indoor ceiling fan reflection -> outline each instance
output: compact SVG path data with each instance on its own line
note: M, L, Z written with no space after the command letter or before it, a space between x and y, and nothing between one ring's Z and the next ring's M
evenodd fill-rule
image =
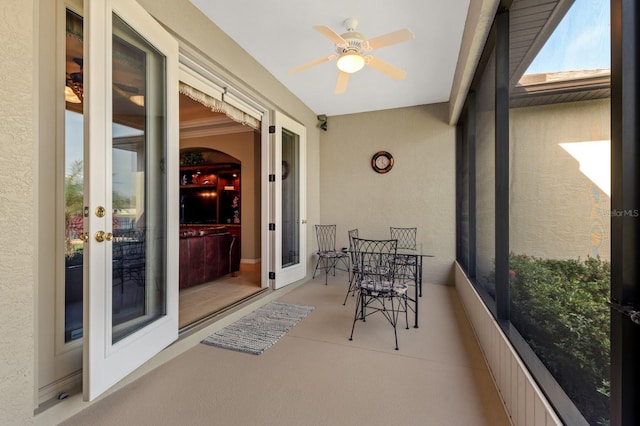
M65 101L72 103L81 103L84 96L83 85L83 62L82 58L73 58L72 61L79 66L79 71L66 74L65 97Z
M358 21L352 17L344 22L347 32L340 35L327 26L313 26L313 28L332 41L336 47L336 53L320 58L289 71L290 75L320 64L337 58L338 78L334 93L342 93L346 90L348 81L350 75L360 70L366 65L396 80L403 80L406 76L406 72L372 55L364 53L369 51L414 39L414 34L408 29L403 29L367 40L362 34L355 31Z
M121 96L127 99L131 102L140 107L144 107L144 95L140 94L138 89L135 87L122 84L118 83L113 83L113 88L115 92L116 92Z
M83 77L83 62L82 58L72 58L73 62L79 66L79 71L75 72L67 72L66 76L65 95L65 101L72 103L82 103L84 98ZM137 87L113 82L113 90L120 96L128 100L137 106L144 107L144 96Z

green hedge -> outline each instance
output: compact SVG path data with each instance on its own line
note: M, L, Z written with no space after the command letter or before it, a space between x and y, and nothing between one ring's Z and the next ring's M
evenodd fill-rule
M610 350L609 329L609 308L607 302L610 292L610 266L608 262L589 257L585 260L558 260L537 258L524 255L510 254L511 307L511 321L588 421L592 424L607 424L608 415Z

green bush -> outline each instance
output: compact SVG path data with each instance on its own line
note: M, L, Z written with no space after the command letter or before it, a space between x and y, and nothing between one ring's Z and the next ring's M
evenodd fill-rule
M510 254L511 322L591 424L607 423L608 411L610 350L609 329L609 309L606 303L610 292L610 266L608 262L589 257L585 260L559 260L535 258L524 255Z

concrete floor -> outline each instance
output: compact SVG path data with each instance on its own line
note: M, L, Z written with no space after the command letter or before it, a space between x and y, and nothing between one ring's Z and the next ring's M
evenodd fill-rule
M357 322L353 341L348 340L354 312L354 297L342 305L347 285L345 273L330 277L326 287L322 275L282 296L279 300L316 306L315 310L293 328L277 343L261 355L251 355L199 344L89 407L62 424L67 425L307 425L511 425L462 307L452 287L425 284L420 302L419 328L404 329L404 323L398 328L399 350L394 350L393 329L380 314L370 317L366 323Z

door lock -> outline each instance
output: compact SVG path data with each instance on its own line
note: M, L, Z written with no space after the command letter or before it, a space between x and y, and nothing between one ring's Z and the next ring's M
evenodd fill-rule
M97 231L94 237L97 242L112 241L113 237L113 235L111 232Z

